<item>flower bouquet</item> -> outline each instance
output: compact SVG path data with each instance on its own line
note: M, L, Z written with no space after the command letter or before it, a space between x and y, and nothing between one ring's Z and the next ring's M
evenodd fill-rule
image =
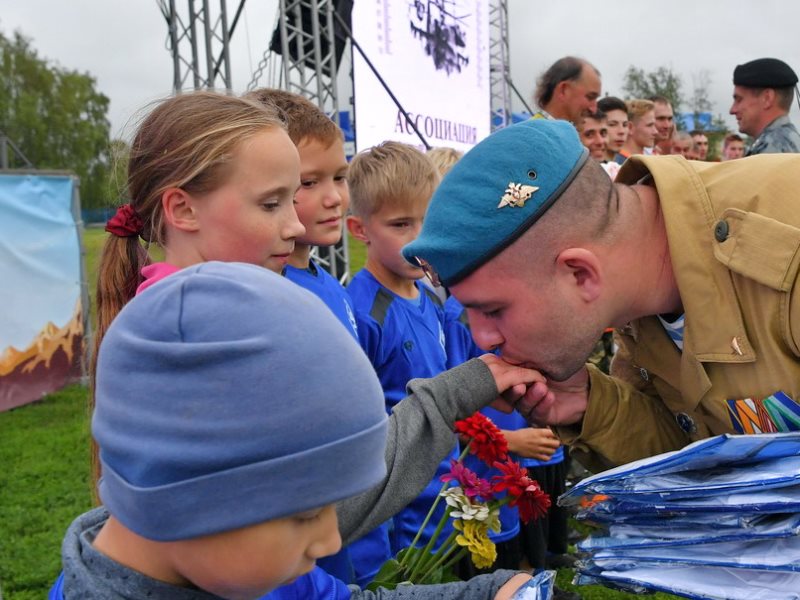
M517 507L522 521L527 522L545 515L550 505L550 498L542 491L537 482L529 478L526 470L509 458L507 442L499 429L486 417L479 412L456 424L456 432L468 442L458 459L451 461L450 471L441 477L443 485L412 543L383 565L367 589L373 591L380 587L392 589L402 584L433 584L459 580L452 571L456 564L468 554L477 569L488 569L497 559L496 547L489 537L489 531L500 532L499 509L506 504ZM446 510L431 538L423 545L419 544L421 536L440 500L446 502ZM489 479L482 478L464 465L464 459L470 452L498 473ZM453 519L453 532L437 547L437 542L449 519Z

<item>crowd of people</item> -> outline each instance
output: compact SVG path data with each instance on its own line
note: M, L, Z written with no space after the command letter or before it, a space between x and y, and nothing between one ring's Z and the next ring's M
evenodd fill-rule
M317 598L509 598L532 577L525 571L566 564L567 517L557 506L572 456L594 471L672 449L717 433L775 431L796 427L800 392L800 224L791 193L800 183L800 158L791 154L734 161L745 153L743 137L726 136L721 165L705 165L709 140L704 132L676 133L669 100L601 97L601 73L586 61L567 56L545 72L535 95L541 110L529 121L495 132L465 155L438 149L428 156L406 143L384 142L346 161L342 131L317 106L298 95L264 88L240 97L208 92L181 95L161 102L142 123L131 146L128 201L110 221L98 278L92 426L99 506L74 520L63 543L63 571L50 598L312 599ZM427 514L462 443L454 424L478 411L497 421L514 453L554 501L547 516L522 526L514 506L506 506L494 536L499 557L491 570L458 565L464 582L366 591L382 564L416 539L432 539ZM746 154L798 152L800 139L786 116L796 76L783 62L764 58L735 68L733 107L741 132L755 139ZM339 243L344 227L366 247L366 265L345 288L312 258L311 249ZM161 245L165 259L153 263L143 243ZM613 364L590 359L599 346L601 356L616 352ZM578 594L557 590L555 598L576 598Z
M536 97L540 110L534 118L550 117L570 121L577 128L582 142L590 151L592 158L599 160L609 174L615 175L620 165L633 154L662 155L678 154L690 160L709 161L709 132L700 129L681 131L676 126L673 106L668 98L661 96L623 100L613 96L602 96L601 73L587 61L573 57L565 57L555 62L539 79ZM734 91L730 113L736 117L740 133L726 133L716 154L721 162L762 153L787 152L800 152L800 136L788 117L798 78L789 66L777 59L759 59L736 67L733 75ZM745 139L744 135L753 140L749 150L745 153Z

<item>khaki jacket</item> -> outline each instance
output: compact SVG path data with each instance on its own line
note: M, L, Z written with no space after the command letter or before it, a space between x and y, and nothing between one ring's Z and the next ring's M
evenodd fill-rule
M581 426L557 428L563 442L571 444L574 457L596 470L679 448L692 441L722 433L800 430L800 350L800 155L759 155L725 163L690 162L676 156L635 156L626 163L615 181L626 184L651 181L657 189L665 221L672 262L685 313L684 348L680 353L656 316L638 319L616 333L620 349L609 377L590 366L590 398ZM780 391L791 398L781 405L768 397Z

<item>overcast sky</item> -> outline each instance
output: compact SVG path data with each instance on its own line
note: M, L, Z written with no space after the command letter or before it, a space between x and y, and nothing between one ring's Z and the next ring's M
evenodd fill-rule
M736 64L765 56L779 57L800 72L800 43L798 37L800 2L791 0L673 0L669 2L652 2L644 0L568 0L508 0L509 12L512 80L529 101L538 75L557 58L571 53L592 60L603 75L603 92L621 95L622 75L631 64L651 71L664 64L683 77L685 96L690 97L694 81L704 69L711 74L711 97L715 112L727 115L732 89L732 71ZM136 111L149 102L170 93L172 84L172 61L166 45L167 27L155 0L0 0L0 29L7 35L18 29L30 38L40 55L68 68L90 73L97 79L97 88L111 99L109 115L112 125L112 135L119 135ZM251 73L267 46L274 23L276 0L247 0L244 17L232 40L233 80L235 91L243 91L249 82ZM239 2L230 0L227 9L232 12ZM794 107L792 117L798 122L798 108ZM186 0L178 0L178 5L185 10Z

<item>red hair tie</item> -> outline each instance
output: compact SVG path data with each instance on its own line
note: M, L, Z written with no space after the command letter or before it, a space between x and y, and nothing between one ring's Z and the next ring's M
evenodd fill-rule
M120 237L130 237L140 235L143 231L143 222L130 204L124 204L118 208L114 216L106 223L105 231L109 232Z

